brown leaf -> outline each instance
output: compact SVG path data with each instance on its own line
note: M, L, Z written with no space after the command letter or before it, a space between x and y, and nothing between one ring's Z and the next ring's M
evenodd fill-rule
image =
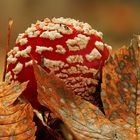
M49 74L42 69L41 67L34 63L34 69L37 82L38 90L38 99L41 104L49 109L66 124L71 131L78 140L98 140L96 139L103 140L136 140L140 139L139 135L140 131L140 125L139 127L140 119L140 106L139 96L140 86L140 52L139 43L139 37L135 37L129 47L124 47L117 51L114 55L110 57L109 61L106 65L103 70L102 96L102 99L105 112L105 116L97 107L86 101L81 99L75 95L71 90L66 88L63 82L53 74Z
M20 84L18 82L14 82L10 84L3 82L4 83L0 83L0 140L7 140L11 139L18 140L23 140L28 139L35 140L35 133L36 129L35 125L33 121L33 110L30 104L18 98L26 87L27 86L27 82Z
M102 98L105 114L108 119L117 126L123 131L129 131L129 134L126 133L127 137L127 139L133 139L128 137L130 136L128 135L132 135L134 136L133 140L137 140L140 139L140 36L136 36L132 41L129 47L122 47L120 50L116 51L114 55L110 57L109 61L108 62L105 66L103 70L103 75L102 94Z
M38 88L38 99L40 103L44 106L48 108L67 125L71 132L73 133L77 140L91 140L95 139L106 140L115 140L116 136L120 136L125 137L121 132L117 132L117 131L114 124L109 121L97 107L86 101L81 99L78 97L74 95L74 93L65 87L63 82L53 74L49 74L43 70L40 66L37 66L37 64L34 64L35 75L36 77Z

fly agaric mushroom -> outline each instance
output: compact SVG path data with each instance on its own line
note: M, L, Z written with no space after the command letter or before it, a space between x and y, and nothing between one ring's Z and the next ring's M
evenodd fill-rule
M57 18L49 19L47 18L43 21L37 21L36 24L32 24L26 31L18 36L15 47L8 53L7 64L8 62L6 77L6 81L17 80L21 82L29 80L30 81L27 88L23 93L24 97L30 101L35 108L39 108L38 107L36 85L36 83L32 65L33 63L30 55L32 55L36 62L44 68L48 72L52 71L60 78L65 82L66 86L72 89L76 95L80 95L83 98L87 100L94 100L92 95L95 91L96 87L98 84L98 80L93 78L100 70L106 60L108 59L111 47L103 43L102 38L102 33L95 30L89 24L77 21L78 20L67 18Z

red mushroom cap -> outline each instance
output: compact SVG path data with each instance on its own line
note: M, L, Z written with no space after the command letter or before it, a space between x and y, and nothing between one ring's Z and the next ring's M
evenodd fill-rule
M78 20L67 18L54 18L51 20L47 18L43 21L37 21L37 23L32 25L23 33L18 36L15 47L8 53L8 59L7 57L8 67L6 77L6 81L17 80L21 82L25 81L30 80L27 89L23 92L24 97L30 101L35 108L38 108L36 85L36 83L32 65L32 61L30 57L30 53L33 56L37 63L43 67L48 72L52 71L60 78L65 82L67 86L71 88L75 93L75 94L79 95L88 100L92 100L92 96L90 96L95 90L98 83L97 79L94 79L93 76L95 76L100 69L108 58L111 47L103 43L102 38L102 33L95 30L89 24L77 21Z

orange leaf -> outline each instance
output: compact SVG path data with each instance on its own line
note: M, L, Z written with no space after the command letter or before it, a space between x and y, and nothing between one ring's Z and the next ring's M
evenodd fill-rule
M70 130L78 140L91 140L95 139L106 140L112 140L118 137L126 137L125 134L120 131L118 127L117 129L116 126L107 119L105 117L101 111L95 106L88 102L79 98L79 97L75 96L73 92L69 89L67 89L62 81L53 74L49 74L39 66L38 65L34 63L34 69L38 87L38 99L40 103L44 106L48 108L67 125Z
M104 107L105 115L95 106L88 102L74 95L73 91L66 88L63 82L53 74L49 74L34 62L34 69L37 82L38 90L38 99L41 104L49 109L66 124L71 131L78 140L97 140L95 139L104 140L136 140L140 139L140 92L140 50L139 46L140 42L140 37L136 37L132 42L129 47L122 47L120 50L116 51L114 55L110 57L109 61L106 65L103 70L102 97Z
M136 36L132 41L129 47L122 47L120 50L116 51L114 55L110 57L109 61L108 62L103 69L103 77L102 92L101 94L105 113L106 117L113 123L120 127L121 127L122 130L126 130L130 132L130 134L134 135L134 140L137 139L136 140L140 139L140 45L140 36ZM126 139L129 139L128 135Z
M35 133L36 129L35 125L33 121L33 110L30 104L18 98L26 87L27 86L27 82L20 84L17 82L13 82L10 84L3 82L4 83L0 83L0 139L5 140L13 139L16 140L22 140L29 139L34 140L35 138Z

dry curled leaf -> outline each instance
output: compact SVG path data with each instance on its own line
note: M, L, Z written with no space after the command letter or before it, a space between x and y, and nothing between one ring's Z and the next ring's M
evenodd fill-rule
M136 140L140 139L139 132L140 134L140 110L140 102L139 98L140 94L139 95L140 87L140 55L139 57L140 51L139 44L140 40L138 36L136 39L134 39L129 47L124 47L117 51L114 55L110 57L109 61L106 65L103 70L102 96L103 106L104 104L105 115L95 106L88 102L81 99L73 94L71 90L66 88L63 82L53 74L49 74L42 69L41 67L34 64L35 75L36 77L38 89L38 99L41 104L49 109L66 124L77 140Z
M27 86L27 82L20 84L17 82L12 82L11 84L5 83L7 82L4 82L0 83L0 140L35 140L35 133L36 129L35 125L33 121L33 110L30 104L18 98L26 87Z
M118 126L121 127L122 131L125 130L129 131L129 135L126 137L131 140L133 139L130 137L128 137L131 134L134 137L133 140L137 140L140 139L140 36L136 36L132 41L129 47L123 47L119 50L115 52L115 54L111 57L110 58L108 62L105 66L103 70L103 74L102 95L102 99L105 113L107 118L112 122Z
M91 140L95 139L107 140L111 140L115 139L115 138L118 133L113 123L112 123L107 119L105 117L101 111L95 106L88 102L79 98L79 97L75 96L73 92L66 88L61 80L54 75L52 74L50 75L45 72L40 66L34 65L35 73L37 81L38 87L38 99L40 103L48 108L50 108L53 113L62 120L64 121L64 122L77 140ZM123 135L120 132L119 135Z

